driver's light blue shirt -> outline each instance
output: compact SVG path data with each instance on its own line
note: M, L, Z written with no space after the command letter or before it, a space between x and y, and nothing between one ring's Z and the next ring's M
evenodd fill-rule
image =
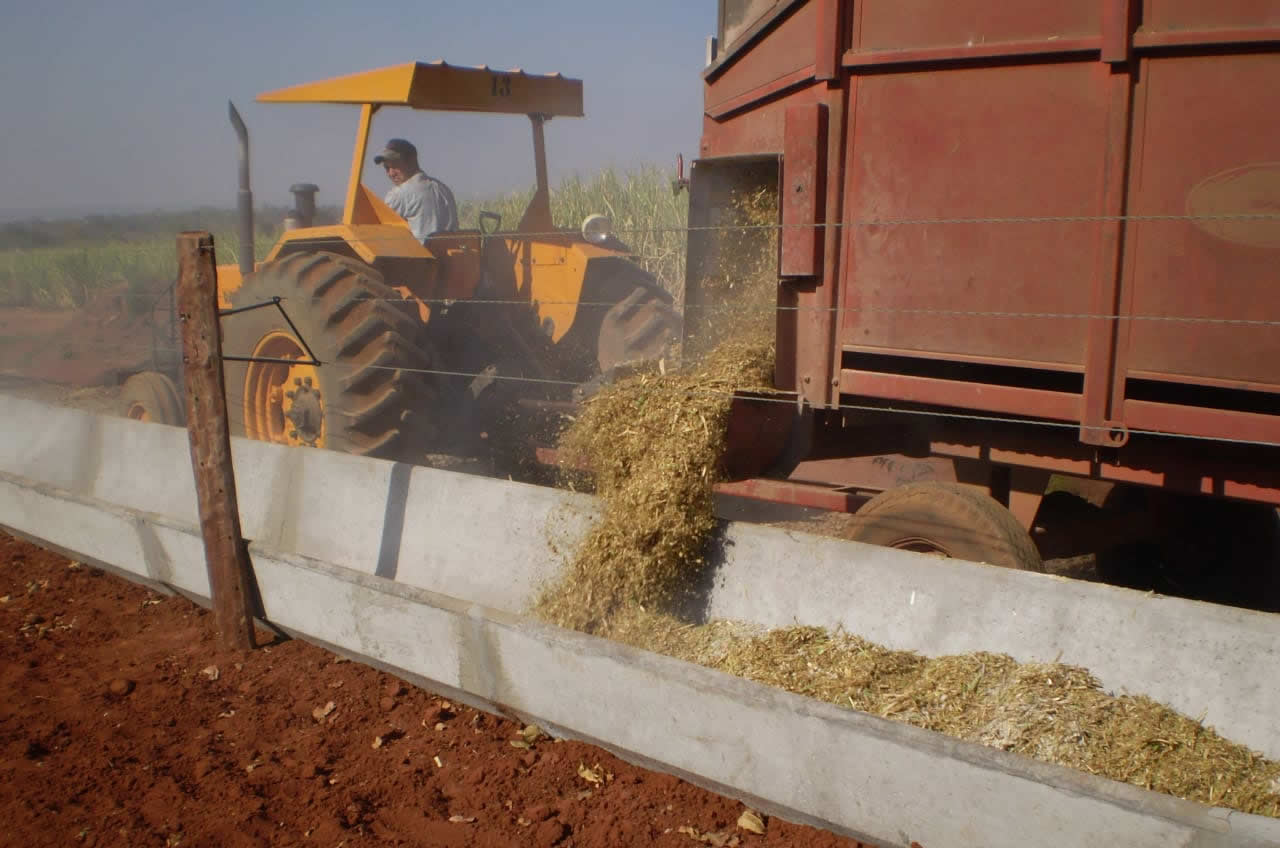
M399 185L391 188L383 199L385 203L407 221L416 238L421 242L434 232L452 231L458 229L456 205L452 192L445 184L419 171Z

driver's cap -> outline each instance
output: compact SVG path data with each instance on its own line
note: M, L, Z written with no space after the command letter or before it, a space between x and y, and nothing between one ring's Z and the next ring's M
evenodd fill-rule
M407 159L416 161L417 155L416 147L406 139L394 138L388 141L382 151L374 157L375 164L382 164L386 161L395 162Z

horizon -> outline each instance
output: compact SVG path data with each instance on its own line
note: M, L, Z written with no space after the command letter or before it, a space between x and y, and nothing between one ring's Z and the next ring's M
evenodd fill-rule
M652 165L674 173L676 154L695 159L701 124L705 39L714 33L716 4L703 0L693 11L675 0L602 9L581 0L553 0L536 8L512 2L490 2L482 12L453 8L422 10L398 0L380 6L379 16L324 0L299 19L287 10L231 0L213 16L200 6L126 0L108 7L75 0L54 7L16 7L0 35L0 98L25 119L0 126L0 222L235 209L237 143L227 115L227 100L234 102L249 126L254 206L290 206L289 184L316 182L320 206L340 205L348 178L358 110L353 106L259 104L253 98L261 92L409 61L434 61L559 73L584 81L585 118L552 120L546 130L551 184L575 175L585 178L608 168L629 171ZM532 147L527 118L423 111L385 110L376 118L363 179L379 197L391 186L372 164L372 154L389 136L407 137L419 147L424 170L446 181L461 201L527 190L533 183ZM30 85L32 67L43 67L40 86ZM148 49L120 50L133 42Z
M239 211L234 198L230 202L172 206L168 207L143 205L111 208L97 206L80 208L72 207L8 210L0 208L0 226L31 222L54 224L78 221L94 217L117 218L176 215L206 212L222 214L234 214ZM459 205L495 200L516 193L533 190L532 179L528 185L519 185L507 190L475 195L461 195L456 198ZM255 188L253 197L255 214L267 211L285 211L293 206L292 194L283 200L275 199L260 199ZM593 173L566 172L549 181L553 192L567 180L577 177L588 181L607 171L612 166L605 166ZM622 174L639 173L646 167L661 167L653 163L633 163L618 171ZM342 212L342 202L339 198L329 203L317 202L317 210Z

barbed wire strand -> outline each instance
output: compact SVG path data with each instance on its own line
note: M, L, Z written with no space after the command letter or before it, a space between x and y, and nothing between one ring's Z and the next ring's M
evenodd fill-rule
M717 304L684 303L677 312L701 311L740 314L751 312L858 313L920 315L932 315L950 317L1048 320L1097 320L1178 323L1263 327L1280 326L1280 320L1212 317L1072 312L1031 312L988 310L967 310L915 307L849 306L739 304L727 303ZM554 300L533 301L524 299L496 298L426 298L395 296L382 297L368 296L351 299L356 302L387 302L408 305L423 304L429 306L455 307L469 305L532 307L569 306L589 308L612 308L618 303L610 301ZM12 340L31 337L14 335L0 335L0 340ZM283 301L297 299L298 295L273 295ZM260 305L271 305L270 300Z
M1263 221L1280 221L1280 213L1259 213L1086 215L872 218L844 221L795 224L772 223L766 224L722 224L646 227L628 227L611 230L611 235L666 234L725 231L747 232L760 231L807 230L896 226L953 225L1110 223L1132 222L1137 223ZM475 230L462 230L440 233L429 237L428 242L437 239L441 241L500 239L516 241L540 238L577 238L580 231L570 228L543 231L503 231L485 235ZM289 244L332 243L338 236L292 237ZM406 235L360 238L361 243L404 242Z
M921 410L864 404L841 404L824 408L834 411L850 411L904 414L992 423L1021 424L1073 430L1085 429L1111 432L1115 426L1094 425L1021 417L1011 417L932 410ZM351 363L324 363L324 366L352 369L374 369L450 377L473 378L482 377L487 379L567 387L576 387L582 384L574 381L544 378L380 365L362 365ZM1280 447L1280 442L1276 442L1185 434L1155 430L1125 428L1130 435L1146 435L1266 447ZM737 395L736 391L664 387L660 390L683 394L693 394L731 398ZM792 399L753 395L750 400L796 406L797 402Z
M1196 317L1190 316L1134 315L1091 313L1020 312L986 310L958 310L927 308L856 306L797 306L714 304L686 304L676 311L700 310L731 313L762 312L855 312L917 314L957 317L979 317L1045 319L1146 321L1156 322L1195 323L1254 326L1280 326L1280 320ZM617 302L583 301L533 301L521 299L467 298L458 299L446 298L362 297L351 299L358 302L387 302L452 307L468 305L541 306L571 306L597 308L613 308ZM283 301L291 298L287 295L279 295Z
M430 369L391 365L366 365L338 362L322 362L319 367L345 368L349 370L368 369L424 374L430 376L473 379L478 378L575 389L582 384L578 381L553 378L495 374L442 369ZM1015 423L1058 428L1112 430L1112 427L1049 421L1041 419L983 415L935 410L917 410L873 405L851 404L838 404L827 408L835 410L900 413L985 422ZM1274 447L1280 447L1280 443L1263 441L1211 437L1154 430L1134 430L1129 433L1204 440L1208 441ZM149 345L138 349L138 354L157 353L182 355L182 348ZM690 394L710 393L719 396L734 396L734 392L674 388L670 390ZM81 349L97 349L119 352L119 346L100 344L81 345ZM796 401L784 398L759 397L755 399L765 402L794 405ZM16 373L3 375L15 379L40 379ZM224 356L237 355L224 350ZM97 388L89 386L72 388Z
M865 412L910 415L985 423L1017 424L1057 429L1111 431L1115 427L1012 416L990 415L939 410L919 409L867 404L839 403L823 409L831 411ZM380 365L333 362L322 362L319 368L329 367L350 370L368 369L421 374L428 376L492 380L568 388L579 387L582 382L561 379L388 365ZM1131 434L1262 447L1280 447L1280 442L1197 435L1147 429L1126 429ZM670 391L678 394L733 398L738 392L725 390L667 387L655 387L660 391ZM789 398L752 394L751 401L796 406L797 401ZM15 373L0 375L5 378L45 382L39 378ZM243 401L243 395L236 395L229 384L227 390L228 399ZM155 348L156 352L181 354L180 348ZM96 389L102 386L68 386L69 389Z
M1280 221L1280 213L1232 213L1200 215L1083 215L1006 217L898 218L870 219L800 225L768 224L730 224L698 226L615 229L615 234L668 234L719 231L739 232L911 225L959 225L1211 221ZM1280 326L1279 320L1177 316L957 310L899 307L833 306L775 306L746 307L735 305L685 304L684 309L701 309L742 313L746 308L773 311L870 312L961 317L1146 321L1254 326ZM1010 423L1070 429L1113 429L1066 422L854 404L841 404L832 408L842 410L920 415L984 422ZM379 368L453 377L482 377L548 385L577 386L573 381L390 366L357 366L344 363L325 363L329 366ZM575 230L562 229L540 233L520 232L479 236L465 232L444 238L461 239L501 238L517 241L543 237L573 238ZM1271 442L1210 437L1151 430L1129 430L1134 434L1159 436L1272 447L1280 445ZM529 301L501 299L417 299L429 305L532 305ZM611 307L616 305L608 302L544 301L541 306ZM289 243L300 245L333 243L333 236L291 239ZM363 243L402 241L404 236L361 239ZM176 348L163 348L139 345L155 352L181 352ZM795 402L781 398L758 398L762 401L791 404ZM406 298L384 298L398 302L414 303ZM119 346L101 346L118 352ZM732 396L733 392L719 392L715 394Z
M106 352L137 356L146 355L152 352L181 352L175 348L154 347L150 343L127 344L112 344L104 342L87 342L77 341L67 343L67 348L60 352L55 351L49 358L54 359L61 363L75 363L79 358L79 354L93 352ZM9 344L23 342L40 342L47 345L51 342L50 337L25 336L8 336L0 335L0 343ZM28 355L28 350L20 353L10 352L0 355L0 364Z
M670 234L700 232L754 232L880 226L1045 223L1239 221L1280 221L1280 213L1255 213L1116 215L1003 216L932 218L888 218L805 224L730 224L660 227L637 227L615 230L614 234ZM1218 319L1195 317L1149 316L1112 316L1087 314L1025 313L961 310L922 310L873 308L877 311L967 316L1047 318L1056 317L1087 319L1108 318L1123 320L1188 321L1234 324L1275 324L1280 322L1258 322L1247 319ZM479 241L490 238L518 241L540 238L566 238L576 241L577 231L569 228L540 232L501 232L487 237L472 230L440 235L444 240ZM287 243L300 246L333 244L336 235L293 238ZM405 235L359 238L363 244L403 243ZM780 309L848 311L847 307L819 307L799 306ZM673 256L649 257L660 260L679 258L677 250ZM553 267L561 263L534 263L536 267ZM633 252L623 251L624 255L634 258L646 258ZM229 252L236 254L238 246L233 243ZM696 304L688 308L713 308ZM472 302L501 302L492 300Z
M945 224L1077 223L1100 222L1245 221L1280 221L1280 213L1225 213L1198 215L1102 215L948 218L903 218L865 219L843 222L786 225L782 224L726 224L698 226L634 228L615 230L615 234L665 234L700 232L736 232L798 230L870 226ZM1105 320L1213 324L1229 326L1280 326L1280 320L1183 316L1032 312L895 307L841 306L741 306L694 303L682 305L684 310L741 312L748 310L809 312L866 312L870 313L1023 319ZM356 300L380 300L449 306L462 303L481 305L531 305L527 300L486 298L451 299L443 298L365 297ZM490 236L467 233L440 235L443 240L480 241L491 237L517 241L537 238L574 237L577 231L562 229L543 232L498 233ZM614 306L613 302L565 301L538 301L540 306L567 306L606 308ZM289 245L333 244L334 236L290 239ZM403 242L404 236L359 239L362 243ZM561 263L532 263L534 267L558 267Z

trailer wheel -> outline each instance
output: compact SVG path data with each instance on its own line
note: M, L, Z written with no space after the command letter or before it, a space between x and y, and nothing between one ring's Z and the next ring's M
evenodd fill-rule
M1044 570L1040 555L1031 537L1009 510L988 496L956 484L935 482L910 484L881 493L862 506L853 517L847 538L876 545L936 554L1003 567L1040 572Z
M183 426L185 417L183 404L173 381L167 376L159 372L147 371L131 375L123 385L121 402L123 415L131 419L175 426Z
M223 348L225 354L256 358L251 362L228 361L225 366L228 413L232 434L285 445L314 447L409 462L425 453L434 434L436 382L427 371L437 367L426 340L424 325L375 270L354 260L326 252L303 252L269 263L248 277L231 298L234 307L267 303L280 296L289 321L274 306L243 312L222 318ZM308 365L304 340L321 364Z

